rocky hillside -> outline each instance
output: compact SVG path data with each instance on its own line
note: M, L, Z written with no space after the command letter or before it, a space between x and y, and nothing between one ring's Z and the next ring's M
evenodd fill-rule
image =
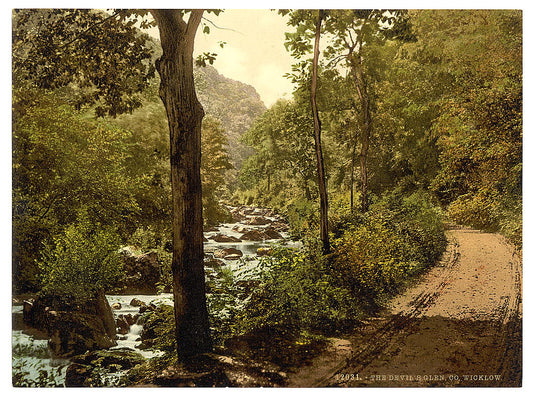
M252 149L241 143L239 139L246 130L251 126L252 122L264 112L266 108L255 88L250 85L225 77L216 70L216 60L213 66L195 67L195 83L198 97L206 113L220 120L228 138L228 151L230 158L236 169L240 168L242 161L252 153ZM150 89L144 93L145 98L144 107L148 103L153 103L163 111L163 107L158 97L157 90L159 84L159 78L157 72ZM151 44L154 62L162 53L157 39L152 39Z
M214 67L208 66L196 68L195 82L199 98L207 114L213 116L221 121L229 140L229 154L237 170L246 157L251 154L251 149L238 141L241 136L251 125L255 118L261 115L266 109L255 88L247 84L227 78L217 72Z

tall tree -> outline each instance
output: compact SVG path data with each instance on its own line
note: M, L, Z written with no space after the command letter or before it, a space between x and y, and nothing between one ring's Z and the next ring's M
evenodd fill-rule
M322 249L324 253L329 253L330 249L328 221L328 203L325 168L322 151L321 134L321 127L316 99L317 93L317 84L319 57L320 50L319 50L322 22L325 17L325 10L295 10L291 11L285 10L280 10L281 15L290 15L289 24L297 27L297 32L293 34L286 33L287 40L286 46L297 59L309 51L309 45L305 42L312 36L314 38L313 55L311 66L310 96L315 147L315 153L317 168L317 177L319 190L320 204L320 236L322 243Z
M203 261L203 237L202 194L200 168L201 164L201 127L204 111L196 95L193 72L193 55L195 35L205 10L191 10L187 22L184 18L185 10L151 10L160 32L160 37L163 53L156 63L156 67L161 78L160 95L166 110L170 135L170 149L173 225L173 256L172 260L174 307L178 356L183 360L200 353L210 351L212 347L209 328L205 291L205 277Z
M413 40L405 11L395 10L333 10L328 13L328 19L325 25L324 31L332 35L333 39L331 43L325 51L334 67L340 60L344 60L351 74L356 90L360 116L360 178L361 200L361 211L365 213L368 209L368 155L372 131L372 103L366 71L365 65L368 61L364 52L365 46L388 39L399 38L406 40Z
M142 18L141 27L150 24L143 18L149 14L147 10L117 10L110 14L92 10L25 10L17 12L14 19L13 67L15 84L19 87L26 85L47 89L63 88L71 90L78 106L93 105L98 116L109 115L113 116L130 111L141 104L136 94L147 87L147 81L154 73L147 60L151 55L145 44L146 39L134 26L138 16ZM165 106L170 134L170 151L173 223L173 275L178 356L184 360L199 353L211 350L204 282L202 228L202 196L200 170L201 124L204 112L196 96L193 77L193 52L195 35L205 10L151 10L159 29L163 54L155 64L161 78L159 94ZM32 99L14 97L14 117L24 112L24 104Z
M324 162L322 150L321 135L321 126L317 104L317 82L320 38L322 21L324 17L324 11L319 9L315 29L314 52L312 65L311 88L311 104L313 119L313 125L315 148L315 153L317 165L317 173L320 201L320 237L322 242L323 250L326 254L330 252L328 221L328 202Z
M307 200L311 201L314 196L314 184L316 173L316 163L310 155L314 150L314 141L309 133L313 128L313 124L309 117L310 109L308 98L298 97L291 101L282 99L278 100L273 106L257 119L249 130L242 136L242 140L255 149L255 153L246 160L241 171L241 179L245 185L265 183L266 176L266 191L268 195L280 195L284 197L282 201L286 203L302 192ZM289 188L294 185L298 189L296 193Z

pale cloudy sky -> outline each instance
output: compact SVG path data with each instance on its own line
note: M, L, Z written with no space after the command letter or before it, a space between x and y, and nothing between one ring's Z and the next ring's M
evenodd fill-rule
M197 54L208 51L217 54L217 59L213 65L222 75L251 85L257 90L266 106L271 106L278 98L289 96L292 92L292 83L282 76L291 70L291 65L294 61L284 47L284 32L289 31L285 19L274 11L257 9L243 10L230 9L223 12L218 16L210 13L205 15L204 23L210 28L210 34L204 34L200 27L195 40L195 50ZM150 30L151 35L158 36L157 28ZM221 41L226 42L223 49L218 45Z
M284 47L284 33L287 29L285 18L270 10L226 10L217 17L212 14L207 14L206 17L219 27L227 29L218 29L212 26L210 35L199 33L195 46L197 52L209 51L216 52L218 56L214 65L220 73L229 78L241 81L254 86L267 106L271 105L279 98L292 92L292 84L282 75L290 71L290 66L294 62ZM222 40L228 43L221 49L217 43Z

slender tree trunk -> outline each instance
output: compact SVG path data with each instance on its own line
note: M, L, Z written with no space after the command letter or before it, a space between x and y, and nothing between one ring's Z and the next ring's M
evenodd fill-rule
M312 198L308 183L306 182L304 182L304 188L305 198L309 201L313 200L312 199Z
M351 60L351 67L359 99L361 104L362 118L361 141L360 166L361 192L361 211L364 213L368 211L368 182L367 161L370 137L371 133L371 122L370 103L367 91L366 83L364 79L362 67L362 60L360 54L353 54Z
M177 350L180 360L185 360L197 354L210 351L212 347L209 329L205 290L205 278L203 262L203 238L202 195L200 171L201 159L201 123L204 115L204 111L196 96L193 77L193 56L194 38L204 10L192 10L187 24L183 19L180 10L153 10L152 13L158 25L163 53L156 65L161 78L160 95L166 109L170 134L170 150L173 228L173 255L172 262L174 305L176 328Z
M356 147L354 143L351 157L351 161L350 182L350 211L353 215L354 211L354 192L355 174L356 152Z
M328 201L323 156L321 142L321 127L316 100L317 78L318 68L319 48L321 29L321 25L323 17L323 10L319 10L318 18L316 24L313 61L312 68L311 91L311 103L313 118L314 131L315 151L317 162L318 183L320 200L320 235L324 254L330 253L328 218Z

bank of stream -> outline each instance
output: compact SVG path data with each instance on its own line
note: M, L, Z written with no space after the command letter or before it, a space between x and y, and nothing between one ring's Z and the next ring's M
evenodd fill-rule
M257 268L261 255L268 252L268 247L275 245L297 248L301 246L300 242L290 240L287 226L280 216L267 209L240 207L228 207L237 222L226 223L205 232L204 252L207 260L216 260L219 268L230 269L235 283L258 278ZM12 308L13 319L12 330L12 338L13 378L19 386L65 386L66 370L71 363L71 359L53 358L48 347L48 337L43 333L25 324L23 320L23 303L14 300ZM140 302L148 305L173 304L172 293L162 293L157 295L105 295L113 310L115 320L131 316L134 321L138 319ZM128 326L126 330L118 328L116 338L117 345L109 350L124 350L133 351L148 359L163 353L143 347L141 340L142 325L136 322ZM118 378L110 378L105 381L112 385ZM214 272L210 266L206 266L206 274ZM224 313L224 308L218 311Z

